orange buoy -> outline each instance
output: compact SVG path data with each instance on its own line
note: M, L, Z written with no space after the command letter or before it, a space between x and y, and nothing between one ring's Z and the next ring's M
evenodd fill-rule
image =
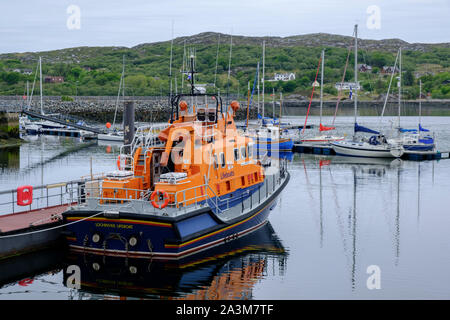
M108 129L111 127L111 123L109 122L108 123L107 121L106 126Z
M188 106L186 101L182 100L179 104L180 110L182 111L186 111Z
M161 209L165 208L168 205L169 201L169 197L166 191L160 190L156 190L151 194L150 201L151 199L151 204L156 208ZM158 196L159 199L160 194L164 195L163 196L163 200L164 200L162 204L158 204L154 197Z

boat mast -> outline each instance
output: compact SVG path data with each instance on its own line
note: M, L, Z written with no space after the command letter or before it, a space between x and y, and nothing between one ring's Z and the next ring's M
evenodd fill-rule
M273 103L273 107L272 110L273 108L273 113L272 117L274 121L275 117L275 91L273 87L273 95L272 93L273 98L272 105Z
M119 88L116 101L116 104L112 128L114 128L115 124L118 107L119 99L121 90L122 88L122 95L124 100L124 81L125 55L123 55L123 59L122 74L120 79Z
M354 68L355 80L355 88L354 93L355 97L354 102L354 121L356 125L357 119L357 101L358 93L357 95L358 77L358 72L357 68L358 58L358 51L357 32L358 26L356 23L354 32L355 34L355 64Z
M401 106L401 97L402 91L401 93L402 81L402 50L400 46L399 51L399 95L398 100L399 98L398 105L398 126L400 127Z
M216 56L216 64L215 69L214 84L214 88L216 88L217 73L218 65L219 50L220 40L220 32L218 35L218 40Z
M420 78L419 80L419 135L420 133L421 116L422 102L422 83Z
M40 77L40 101L41 115L44 115L43 107L43 103L42 88L42 70L41 57L39 57L39 61Z
M27 79L26 93L27 91L26 98L26 103L28 107L30 105L29 98L29 82Z
M169 107L171 104L172 94L173 88L172 69L173 50L173 46L174 30L174 21L172 21L172 28L170 53L170 57L169 76L170 85L169 94Z
M265 86L264 82L265 72L265 39L263 42L263 59L262 76L262 111L262 117L264 120L264 100Z
M257 97L258 95L257 103L258 107L257 108L257 112L259 118L260 112L260 75L259 73L260 61L259 59L257 66Z
M321 82L320 99L320 124L322 124L322 116L323 98L323 86L324 68L324 50L322 50L322 60L321 77Z

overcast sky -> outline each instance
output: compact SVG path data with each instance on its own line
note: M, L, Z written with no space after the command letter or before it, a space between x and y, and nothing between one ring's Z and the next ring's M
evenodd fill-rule
M287 36L322 32L352 36L354 23L359 23L359 37L366 39L400 38L408 42L422 42L427 43L450 42L450 0L260 0L166 0L162 1L148 0L89 0L0 0L0 53L50 50L81 46L124 46L129 47L142 43L170 40L172 32L172 20L174 25L174 37L191 35L208 31L254 36ZM68 10L74 4L80 13Z

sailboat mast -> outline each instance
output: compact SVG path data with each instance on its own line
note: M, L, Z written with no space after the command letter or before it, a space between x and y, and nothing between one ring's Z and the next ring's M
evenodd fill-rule
M323 99L323 87L324 69L324 50L322 50L322 59L321 76L321 82L320 99L320 124L322 124L322 117Z
M40 77L40 102L41 114L44 115L43 107L43 103L42 88L42 70L41 57L39 57L39 61Z
M422 83L420 78L419 81L419 134L420 132L421 117L422 101Z
M257 68L257 97L258 95L257 104L257 112L259 118L260 110L260 76L259 71L260 61L258 61Z
M402 60L401 47L399 50L399 78L398 86L399 90L398 99L398 126L400 129L400 124L401 106L401 95L402 69Z
M358 96L357 92L358 80L358 71L357 67L358 61L358 43L357 39L358 37L357 33L358 29L358 25L356 23L354 32L355 34L355 64L354 68L355 80L355 84L354 97L355 95L354 104L354 121L356 125L357 117L357 102Z
M264 100L265 86L264 82L265 72L265 41L263 41L263 63L262 80L262 116L264 120Z
M27 92L26 97L27 97L26 99L26 103L28 107L30 105L29 98L29 82L27 79L27 84L26 88Z
M272 93L273 98L272 105L273 103L273 107L272 110L273 108L273 113L272 117L274 121L275 117L275 91L273 87L273 95Z

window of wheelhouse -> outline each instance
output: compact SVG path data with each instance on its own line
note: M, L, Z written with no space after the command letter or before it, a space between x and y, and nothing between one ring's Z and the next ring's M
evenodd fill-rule
M239 160L239 150L240 149L236 148L234 150L234 160L237 161Z
M248 143L250 144L247 144L247 153L249 159L252 155L252 144Z
M246 147L244 146L242 146L240 150L241 150L241 155L242 159L246 159L247 157Z
M214 154L214 160L213 158L214 165L214 169L218 169L219 165L218 163L218 159L216 154Z
M225 160L225 156L223 152L220 153L220 157L221 167L224 168L225 168L226 165Z

